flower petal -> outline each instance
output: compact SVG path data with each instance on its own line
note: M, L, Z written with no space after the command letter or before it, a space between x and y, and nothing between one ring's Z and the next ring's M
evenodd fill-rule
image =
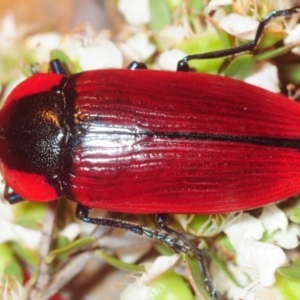
M283 230L284 231L286 230L288 225L288 221L287 217L283 211L278 208L275 204L271 204L264 207L262 213L259 218L262 222L264 226L269 233L272 233L279 229Z
M262 237L265 230L262 223L259 219L253 217L247 213L242 213L231 223L230 224L224 231L227 235L233 247L237 250L239 249L244 239L252 237L258 240Z
M146 271L142 276L140 279L144 284L148 283L156 277L170 269L174 267L180 257L177 255L171 255L173 256L161 256L156 259L152 264L149 264L145 265Z
M245 82L255 85L273 92L275 93L279 93L280 92L279 85L278 72L277 67L271 64L271 63L266 62L257 66L256 71L250 76L246 78Z
M258 275L259 279L262 286L271 286L275 282L275 278L274 274L277 269L278 268L286 263L286 256L284 252L280 247L273 245L267 243L259 242L252 238L244 239L239 250L238 251L239 255L242 255L248 263L248 266L243 265L246 267L255 269Z
M240 38L252 40L254 37L259 23L250 17L242 16L241 15L232 13L228 15L221 19L219 26L225 31L229 33L234 36L236 36Z
M283 247L285 249L295 249L299 244L300 230L300 226L297 224L290 224L286 230L282 230L275 233L274 236L275 241L277 242L279 246Z
M145 24L150 22L150 11L149 0L120 0L118 4L118 8L120 12L124 15L125 18L128 23L134 25Z
M157 62L160 68L164 70L172 71L176 71L178 61L187 55L185 53L177 49L171 49L173 50L166 51L162 53L159 57Z

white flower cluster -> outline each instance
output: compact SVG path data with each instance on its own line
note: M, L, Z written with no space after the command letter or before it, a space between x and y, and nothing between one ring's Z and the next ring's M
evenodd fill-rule
M242 290L233 285L228 285L229 281L219 281L224 283L223 288L235 299L245 294L253 294L257 296L263 291L267 291L273 294L276 290L265 288L272 286L275 281L275 271L280 267L287 263L287 258L282 248L288 250L297 248L299 244L300 230L300 226L296 224L289 225L288 220L284 212L273 204L264 207L261 215L257 219L248 213L241 213L224 231L236 252L236 259L237 267L230 266L231 271L235 274L236 279L246 288ZM269 236L268 242L260 242L259 240L264 240L264 236ZM242 272L249 275L249 277L242 275Z

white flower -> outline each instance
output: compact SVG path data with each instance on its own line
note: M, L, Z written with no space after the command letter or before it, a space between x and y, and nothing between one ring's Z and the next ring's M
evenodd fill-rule
M22 226L14 224L13 220L14 218L12 209L11 205L7 202L0 201L0 226L1 230L0 235L0 243L10 242L11 241L15 241L22 244L31 249L38 249L41 237L41 232L37 230L28 229Z
M229 299L238 299L238 298L242 291L242 288L238 287L225 273L220 271L220 267L216 264L213 261L212 264L210 268L212 278L214 286L216 286L219 293L224 294L226 294ZM230 262L227 262L227 267L230 272L234 277L240 286L245 286L250 283L249 282L249 278L247 274L234 264Z
M264 286L270 286L274 283L275 279L274 273L278 268L286 263L286 256L284 252L280 247L267 243L259 242L252 238L243 239L243 240L237 253L237 263L245 270L251 275L251 274L258 278L261 285Z
M152 280L168 270L173 268L176 264L179 258L176 254L168 257L164 256L159 257L152 263L145 264L145 271L141 277L137 279L134 283L131 284L121 293L120 298L122 300L146 300L150 299L150 289L148 285Z
M134 36L128 39L127 42L120 45L121 50L122 50L128 59L132 61L134 60L139 62L143 62L149 58L155 51L156 47L151 43L150 43L148 38L146 34L144 33L139 33Z
M257 65L256 68L255 72L253 74L246 78L245 82L255 85L273 92L275 93L279 93L280 92L279 85L278 72L277 67L268 62L264 62L264 63Z
M134 25L145 24L150 22L150 13L149 0L119 0L118 7L119 11L123 14L125 18L128 23Z
M263 287L258 281L254 281L249 284L232 299L237 300L270 300L268 299L277 300L283 300L283 298L278 289L271 287Z
M60 231L59 235L62 236L66 237L70 242L74 240L80 233L80 225L77 223L70 223L61 231Z
M2 89L2 84L5 85L19 76L21 72L20 70L20 66L24 61L26 51L24 51L22 43L22 39L28 32L29 28L27 26L23 26L17 25L14 16L11 12L7 12L0 20L0 52L1 56L0 61L0 84ZM3 94L1 99L4 99ZM4 88L4 93L6 90Z
M258 25L258 21L257 21L250 17L232 13L228 15L221 19L219 26L225 31L232 35L240 38L252 40L254 38Z
M94 46L86 47L82 47L78 48L76 52L73 52L71 57L78 59L80 65L84 71L88 70L92 70L110 68L121 68L123 63L122 55L118 48L110 41L104 41L98 45Z
M109 68L121 68L123 63L122 55L118 48L110 41L106 38L105 34L101 34L97 35L93 30L90 25L86 24L75 29L73 33L62 36L56 33L38 34L30 37L25 41L25 46L32 51L37 62L48 62L50 57L50 51L54 49L59 49L66 53L73 61L78 61L80 66L84 71L89 70Z
M25 40L25 47L27 47L32 53L37 62L45 62L49 61L49 54L51 50L56 48L59 46L61 39L61 35L57 33L53 32L49 32L51 33L42 33L33 35L29 37Z
M188 230L189 225L197 216L193 215L185 214L175 214L174 216L183 229L184 231L188 231L192 233L194 235L203 237L214 236L218 234L224 230L224 228L228 227L237 217L238 219L238 214L234 213L229 213L227 214L213 214L207 215L206 221L205 221L197 228L189 228Z
M230 5L231 5L233 1L231 0L212 0L210 1L209 1L208 5L207 5L205 10L209 12L210 11L219 7L219 6Z
M278 231L274 234L274 239L277 243L280 246L285 249L293 249L297 248L299 244L300 230L300 226L297 224L289 224L286 230L282 230Z
M185 53L177 49L175 49L171 50L165 51L159 55L157 62L160 69L165 70L172 71L176 71L178 61L185 57L186 55Z
M120 300L149 300L150 297L149 288L141 282L139 281L134 282L136 283L131 284L122 292L120 296Z
M155 278L161 274L174 267L178 261L179 257L178 255L174 255L170 256L161 256L157 258L154 262L149 264L145 264L145 268L146 272L144 273L140 279L144 284L148 283Z
M12 13L9 12L4 15L0 21L0 52L3 53L10 51L14 47L16 42L20 36L20 32L18 32L18 30L15 19Z
M296 43L298 42L299 44L300 36L300 24L297 24L294 28L290 30L286 30L286 31L288 35L284 40L284 43L287 44ZM300 55L300 47L298 46L299 47L294 47L292 50L293 53Z
M238 250L243 242L243 240L252 237L258 240L262 237L265 230L263 226L262 221L254 217L247 213L242 213L231 223L230 224L224 231L227 235L233 247L237 250Z
M0 278L0 282L4 285L1 286L2 299L5 300L16 300L27 299L27 290L12 276L9 277L9 279L6 275L4 278Z
M174 47L180 44L188 34L186 29L182 26L169 26L160 31L158 35L159 39L162 44L166 48Z
M258 218L262 221L263 225L267 231L271 234L275 232L275 231L279 229L284 231L286 230L288 225L288 221L287 217L283 211L278 208L279 207L274 204L270 204L272 205L268 205L263 208L262 213Z
M107 34L105 31L98 34L95 33L92 27L88 24L83 24L73 31L73 33L66 35L62 37L61 42L57 48L61 50L67 54L72 60L80 62L78 63L84 71L89 70L101 69L108 68L121 68L123 63L123 58L121 53L119 49L111 41L107 39Z
M252 281L242 282L240 286L244 286L243 290L237 289L228 282L223 289L227 290L227 295L235 295L233 299L258 299L262 300L266 298L260 295L274 295L278 296L278 291L273 288L266 289L266 287L271 287L275 280L275 272L278 268L286 263L286 256L283 250L278 246L267 243L256 241L261 238L266 231L274 236L277 241L282 240L282 244L297 246L297 236L299 236L300 230L299 226L297 225L289 231L289 226L287 226L287 219L283 212L272 203L271 205L264 207L262 213L259 218L254 218L247 213L243 213L239 216L224 230L233 246L236 250L236 262L238 267L245 273L249 275ZM236 272L231 267L231 271L234 276ZM282 237L285 235L287 241ZM239 274L237 281L241 278ZM281 237L278 233L282 233Z

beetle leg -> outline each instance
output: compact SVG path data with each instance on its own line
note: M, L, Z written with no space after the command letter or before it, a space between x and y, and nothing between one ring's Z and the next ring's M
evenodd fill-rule
M51 60L49 64L49 68L51 73L59 74L67 76L69 76L69 72L68 71L63 64L59 59L53 59L55 60Z
M189 252L190 248L185 246L182 241L183 239L179 240L175 234L171 234L167 231L163 232L159 230L155 230L151 229L129 222L111 218L92 218L88 216L92 208L85 206L81 204L77 204L76 211L76 217L85 222L90 223L97 225L105 226L114 228L118 228L130 231L136 234L145 235L151 238L153 238L165 244L174 251L178 253L180 252L187 253Z
M253 40L239 46L233 48L216 51L201 54L189 55L185 57L179 61L177 67L177 71L188 71L189 67L187 62L191 60L202 59L209 59L230 56L240 53L244 52L253 51L260 39L267 24L274 18L282 16L288 16L300 12L300 6L296 6L290 9L284 10L273 11L260 21L256 32L255 37Z
M91 218L88 216L90 211L92 209L88 207L80 204L77 204L76 211L76 217L85 222L90 223L97 225L105 226L115 228L119 228L131 231L131 232L142 235L143 231L142 227L133 223L128 222L110 218Z
M165 244L174 251L178 253L181 252L186 253L191 249L185 246L180 240L181 244L178 241L177 237L168 233L170 232L164 232L157 230L150 229L133 223L116 219L110 218L90 218L88 215L92 208L85 206L81 204L77 204L76 211L76 217L85 222L90 223L97 225L105 226L114 228L118 228L130 231L136 234L145 235L151 238L153 238Z
M177 253L188 253L192 251L200 262L204 278L205 283L208 291L214 300L216 297L216 292L212 286L212 285L207 268L203 260L201 250L199 249L190 242L181 234L169 228L166 224L163 215L157 215L156 220L158 224L163 231L150 229L133 223L116 219L108 218L93 218L89 217L89 213L91 210L91 208L81 204L77 204L76 211L76 217L85 222L90 223L97 225L105 226L114 228L118 228L130 231L136 234L145 235L151 238L153 238L163 243Z
M4 199L8 201L11 204L15 204L23 201L26 199L24 199L17 194L13 191L9 191L10 187L7 185L5 185L4 192Z
M169 233L165 233L161 231L151 229L138 225L134 223L120 220L111 218L93 218L89 217L89 213L91 210L91 208L81 204L77 204L76 211L76 217L85 222L90 223L97 225L105 226L114 228L118 228L130 231L136 234L143 235L143 234L147 236L158 240L164 243L171 248L176 252L182 252L187 253L189 249L183 245L176 244L178 238L171 237Z
M156 216L156 222L160 228L174 237L174 239L182 241L184 245L188 247L193 253L199 261L200 263L201 269L204 279L205 285L206 283L206 288L208 292L214 300L216 297L216 291L213 287L208 269L206 264L203 258L203 254L201 250L188 240L185 236L178 232L168 227L166 219L167 219L167 215L163 214L159 214L157 215Z
M142 69L147 69L146 65L144 63L140 62L133 61L128 65L127 69L133 70Z

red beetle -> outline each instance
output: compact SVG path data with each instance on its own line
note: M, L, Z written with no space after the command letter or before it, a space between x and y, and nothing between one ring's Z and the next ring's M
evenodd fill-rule
M222 213L257 207L297 194L300 190L300 105L284 97L237 80L211 75L142 70L124 70L89 71L67 77L56 74L40 74L34 75L22 83L13 91L0 112L1 132L0 148L2 173L6 182L19 196L35 201L48 201L64 196L86 206L114 211L136 213Z
M52 67L54 74L35 74L15 88L0 111L0 144L1 170L6 182L20 197L34 201L50 201L63 196L78 202L77 214L82 220L97 224L122 228L161 239L176 251L186 251L186 245L197 253L197 248L167 227L159 215L158 220L161 227L174 236L169 240L156 231L151 231L140 226L116 220L88 218L89 208L98 208L113 211L133 213L219 213L237 211L257 207L295 195L300 192L300 105L284 97L240 81L219 76L189 73L142 70L143 64L132 64L128 70L98 70L67 76L54 61ZM179 63L179 70L186 70L188 59L222 56L251 49L255 46L267 21L274 17L298 12L299 7L288 10L273 12L262 21L254 41L237 48L210 54L187 57ZM184 246L177 242L178 238L184 242Z

